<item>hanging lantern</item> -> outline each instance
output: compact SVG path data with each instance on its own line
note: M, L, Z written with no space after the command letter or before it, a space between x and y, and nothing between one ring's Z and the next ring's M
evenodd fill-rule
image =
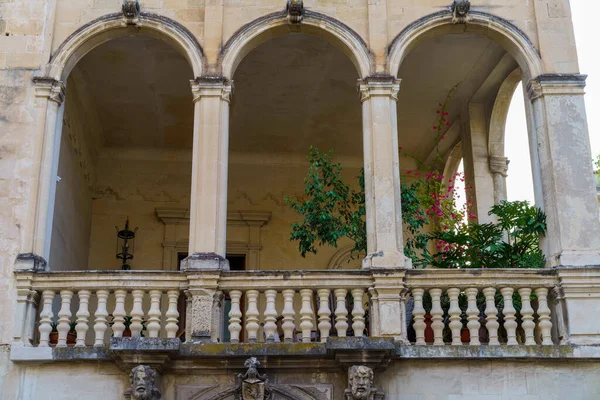
M127 263L134 258L134 252L135 238L138 228L136 227L133 231L129 229L129 221L128 216L125 223L125 228L121 230L116 226L117 236L116 254L116 258L122 260L122 270L130 270L131 266Z

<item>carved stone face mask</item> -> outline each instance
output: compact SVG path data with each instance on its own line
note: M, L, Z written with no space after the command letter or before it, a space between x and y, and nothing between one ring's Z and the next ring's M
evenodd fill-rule
M373 380L372 371L368 367L360 366L354 370L351 379L351 390L353 398L356 400L368 399L371 391L372 385L372 378Z

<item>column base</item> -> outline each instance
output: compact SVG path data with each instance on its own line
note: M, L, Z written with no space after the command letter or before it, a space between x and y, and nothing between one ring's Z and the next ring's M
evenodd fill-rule
M403 253L397 252L392 252L380 251L378 252L370 253L362 260L362 269L392 268L398 268L413 269L412 260L404 255Z
M17 255L14 267L15 270L21 270L44 271L48 271L48 264L46 260L42 257L33 253L22 253Z
M231 270L227 259L215 253L195 253L182 260L180 268L183 271L195 271L202 270L225 271Z

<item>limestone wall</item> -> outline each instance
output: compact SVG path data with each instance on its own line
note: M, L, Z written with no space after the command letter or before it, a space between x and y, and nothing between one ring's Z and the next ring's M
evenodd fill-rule
M582 361L550 360L528 361L492 360L404 360L392 362L385 372L375 371L375 386L384 391L388 400L558 400L566 398L580 400L594 400L600 397L597 375L600 371L597 363ZM4 376L5 384L0 396L4 400L21 400L79 398L88 400L101 399L122 399L128 384L128 374L107 363L59 363L39 366L19 367ZM202 389L216 384L233 385L235 371L221 372L209 369L185 374L178 372L167 373L162 380L163 399L168 400L187 400ZM266 369L271 384L330 385L333 389L333 399L341 400L347 383L345 373L341 369L307 373L291 369L287 371ZM62 379L76 370L78 379ZM6 370L0 369L0 383ZM22 377L17 376L20 369Z

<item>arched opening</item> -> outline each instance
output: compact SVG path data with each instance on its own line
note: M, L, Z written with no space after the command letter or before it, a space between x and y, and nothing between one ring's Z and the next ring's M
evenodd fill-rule
M506 198L504 180L506 174L504 148L504 136L506 116L512 95L518 83L540 73L541 67L537 53L523 33L509 23L477 12L466 25L452 24L450 15L439 14L429 16L426 24L417 24L408 28L395 40L390 49L390 72L404 80L398 103L399 142L407 156L402 159L401 164L405 170L430 169L445 170L442 161L447 160L457 142L461 142L465 170L466 186L472 189L469 194L472 210L480 223L494 220L487 214L491 206ZM436 112L443 107L447 118L440 132Z
M355 84L360 76L350 59L334 45L313 35L299 33L278 37L263 43L247 54L236 70L234 75L235 89L231 108L230 129L228 207L229 214L240 215L251 213L268 216L268 222L257 231L258 237L252 237L252 226L227 226L227 252L229 256L246 256L245 269L275 270L326 269L336 255L338 249L327 246L319 247L317 253L301 257L297 242L290 240L292 223L302 220L302 216L287 206L285 198L303 198L308 167L307 157L311 146L323 152L334 150L334 162L343 164L342 176L346 183L356 188L363 162L361 108ZM346 268L358 267L361 261L357 259ZM349 242L341 240L340 247L347 246Z
M136 237L132 269L157 270L177 266L167 258L176 256L164 249L177 244L169 243L161 211L175 208L188 209L190 198L191 165L194 113L189 81L194 78L194 71L187 57L169 43L150 36L142 36L127 28L128 35L121 35L94 47L76 56L77 63L72 65L72 58L65 61L67 94L65 99L56 191L49 264L51 270L86 270L121 269L121 263L116 257L117 227L122 230L128 217L132 228L139 227ZM58 64L60 55L53 60Z

